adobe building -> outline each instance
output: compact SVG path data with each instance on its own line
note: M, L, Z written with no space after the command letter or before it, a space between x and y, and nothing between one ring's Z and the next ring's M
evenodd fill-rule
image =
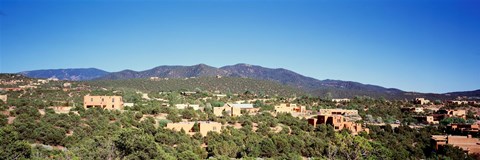
M471 154L476 153L480 153L480 141L478 138L474 138L473 139L471 135L466 136L462 136L442 135L432 135L432 142L435 147L436 151L448 144L454 146L456 146L464 150L466 153Z
M321 109L319 110L319 114L324 115L358 115L358 110L350 110L342 109L336 108L338 109Z
M433 116L414 116L412 117L418 121L416 122L427 124L438 124L439 122L440 121L435 121L435 117Z
M430 103L430 101L424 98L414 98L416 99L412 102L415 104L419 104L424 105Z
M317 115L317 117L308 119L309 124L314 126L315 128L319 124L326 124L330 125L334 127L335 131L339 131L343 129L345 129L350 130L353 135L357 134L362 131L369 133L369 129L367 128L363 128L361 124L349 121L343 116L341 115Z
M233 104L227 103L223 105L225 106L219 107L215 107L213 108L215 116L223 116L224 111L227 115L232 116L238 116L242 115L242 110L244 110L246 112L253 113L257 113L259 110L259 108L255 108L254 109L253 104Z
M104 109L115 110L113 109L123 110L124 106L123 105L123 100L121 96L93 96L87 95L85 96L84 97L84 108L86 109L94 107L99 107Z
M175 107L178 109L184 109L189 108L189 107L194 109L195 110L199 110L200 108L201 107L197 104L175 104Z
M420 107L405 107L400 109L402 110L400 111L404 112L417 113L421 113L425 112L424 108Z
M284 103L279 104L281 105L274 106L274 111L277 113L305 113L306 111L306 110L305 106L297 106L296 104Z
M53 109L55 113L59 114L62 113L68 114L72 108L73 107L67 106L50 106L52 107L47 107Z
M6 95L0 95L0 100L1 100L5 103L7 103L7 100L8 96Z
M441 109L439 110L434 114L437 114L444 115L445 119L447 117L457 117L464 118L465 120L466 116L466 110L451 110L445 109Z
M466 135L473 135L478 136L479 134L479 130L480 126L477 124L459 124L454 123L447 125L447 129L448 133L454 134L453 133L457 134Z
M172 123L167 123L167 124L166 128L169 129L177 131L181 131L182 129L188 134L192 135L198 132L203 136L206 136L208 132L210 132L211 131L220 133L222 125L221 123L208 121L200 121L196 122L184 122ZM198 125L197 131L195 131L194 124L197 123Z
M344 99L332 99L332 102L340 103L341 102L350 102L350 99L346 98L342 98Z

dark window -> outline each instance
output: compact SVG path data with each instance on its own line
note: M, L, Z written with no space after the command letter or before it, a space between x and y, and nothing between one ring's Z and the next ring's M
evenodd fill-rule
M116 99L112 98L112 102L115 102L115 100Z

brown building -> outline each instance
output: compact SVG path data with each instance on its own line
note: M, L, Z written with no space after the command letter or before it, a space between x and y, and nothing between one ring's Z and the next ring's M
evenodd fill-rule
M118 109L122 110L123 108L123 100L121 96L93 96L87 95L85 96L84 97L84 107L85 109L93 107L100 107L100 108L113 110L114 109Z
M473 139L471 135L465 136L460 136L442 135L432 135L432 142L437 150L447 144L454 146L456 146L462 148L465 152L469 154L476 153L480 153L480 141L478 138L474 138Z
M368 128L363 128L361 124L349 121L343 116L341 115L317 115L317 117L308 119L308 123L316 127L318 123L319 124L326 124L330 125L334 127L335 131L339 131L343 129L345 129L349 130L354 134L358 134L358 132L364 131L369 132Z
M197 121L199 122L187 122L171 123L167 123L167 124L166 128L169 129L177 131L181 131L182 129L188 134L192 135L197 132L198 132L203 135L201 136L206 136L208 132L212 131L220 133L222 125L220 124L222 123L207 121ZM198 124L198 128L194 128L195 124L196 123Z
M447 130L449 133L453 133L467 135L476 135L478 136L480 126L477 124L451 124L447 125Z

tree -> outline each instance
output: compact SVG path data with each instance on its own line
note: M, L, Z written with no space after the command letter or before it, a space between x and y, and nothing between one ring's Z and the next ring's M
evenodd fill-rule
M134 157L138 156L139 157L143 157L147 159L155 159L159 156L159 152L158 147L155 142L153 136L148 134L143 133L142 131L138 129L127 128L121 130L119 136L115 141L114 139L114 143L119 152L121 157Z
M0 128L0 159L20 159L25 158L27 159L31 157L31 148L29 143L25 141L20 140L19 133L14 130L12 126L6 126L8 127L4 127Z

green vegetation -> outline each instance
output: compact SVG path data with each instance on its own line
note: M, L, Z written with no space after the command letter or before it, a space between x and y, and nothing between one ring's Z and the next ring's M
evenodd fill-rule
M9 95L7 103L2 103L0 109L0 159L184 159L216 159L245 158L300 159L304 158L325 159L475 159L474 155L465 155L460 148L448 146L436 152L430 140L431 134L445 134L445 125L454 122L466 122L454 118L446 119L438 126L427 126L417 129L411 128L407 125L415 123L411 115L400 112L401 107L414 106L406 101L390 101L365 97L355 97L351 101L337 104L331 101L329 97L318 97L306 96L300 97L280 96L284 94L302 94L278 84L239 78L196 78L185 80L181 79L152 81L138 79L134 80L82 82L73 82L73 86L85 86L85 90L72 90L66 91L51 88L61 85L61 82L45 85L33 90L3 93ZM402 122L399 127L367 125L371 133L362 132L358 135L353 135L346 130L335 132L333 126L321 124L315 128L307 123L307 119L294 117L290 114L271 115L274 106L282 102L290 102L305 106L314 112L321 108L333 108L356 109L362 118L361 122L369 123L379 122L392 123L397 120ZM81 106L85 94L98 95L122 95L125 101L135 103L133 107L126 107L124 111L112 110L104 110L97 108L85 109ZM256 108L260 108L260 113L253 115L215 117L212 108L223 106L226 102L241 101L261 97L272 98L264 101L257 100L252 102ZM163 128L170 122L180 122L183 118L192 121L214 121L222 123L224 127L220 133L210 131L205 137L199 133L191 134L183 130L178 132ZM178 109L172 106L179 103L197 104L206 108L204 112L190 108ZM68 113L56 113L48 106L76 106ZM216 89L227 94L224 98L209 98ZM146 100L137 91L144 91L152 100ZM181 91L197 91L191 95L182 95ZM199 131L199 123L195 123L192 131ZM466 116L471 119L475 117L472 111Z
M255 93L261 96L260 94L264 94L272 96L277 95L282 96L305 95L306 93L298 89L269 81L257 80L245 78L240 78L226 77L222 78L208 77L198 77L200 78L178 79L174 79L154 81L143 79L115 80L105 80L91 81L87 82L88 85L120 89L132 89L150 93L150 92L173 91L220 91L224 93L243 93L247 91Z

